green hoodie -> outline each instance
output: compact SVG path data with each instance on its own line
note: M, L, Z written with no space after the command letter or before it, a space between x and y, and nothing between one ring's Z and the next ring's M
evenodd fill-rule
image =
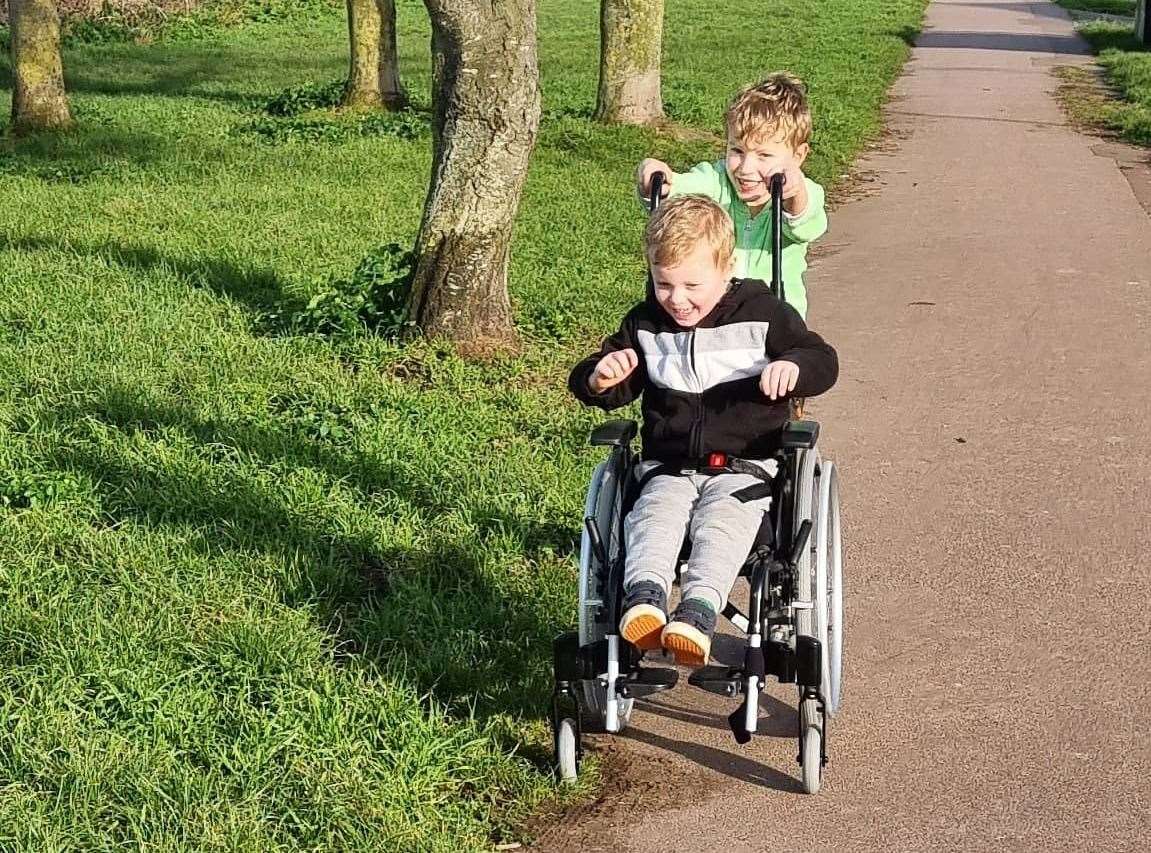
M736 233L736 244L734 277L759 279L769 283L771 279L771 212L769 206L753 217L745 203L740 200L727 174L724 161L699 163L688 172L673 175L670 192L671 196L692 194L706 196L721 205L733 219ZM808 208L798 216L784 215L782 226L782 271L786 301L794 307L802 317L806 317L807 303L803 274L807 267L806 256L808 244L823 235L827 229L827 216L824 208L825 194L823 188L809 178L805 178L809 199Z

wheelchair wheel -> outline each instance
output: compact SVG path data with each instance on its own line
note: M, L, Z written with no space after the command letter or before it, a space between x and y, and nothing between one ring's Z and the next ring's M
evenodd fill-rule
M822 669L824 686L827 681L827 645L820 631L826 620L818 616L823 601L818 588L819 545L821 529L825 526L821 503L822 472L828 467L821 460L817 449L803 450L797 461L797 474L795 484L793 532L797 532L804 521L810 519L813 528L807 546L801 554L796 567L796 596L801 599L810 599L812 608L796 611L796 636L813 636L821 641L824 656ZM823 717L819 711L817 699L803 697L804 688L799 685L799 756L803 789L810 794L816 794L821 787L823 746Z
M600 463L595 470L589 487L585 504L584 517L594 519L609 560L615 559L621 546L620 539L623 490L619 481L618 466L614 456ZM580 646L587 646L604 639L607 626L598 619L602 609L607 603L608 591L602 588L606 573L595 552L588 531L584 529L581 536L580 560L578 629Z
M615 560L621 548L622 520L624 489L620 479L629 475L630 470L622 464L618 448L608 459L598 465L593 474L585 503L584 518L594 519L609 560ZM579 643L582 648L604 640L610 626L601 619L602 610L609 605L611 592L603 587L607 574L592 546L590 535L585 528L581 537L579 587ZM588 732L602 732L606 730L607 716L607 689L596 681L583 681L577 690L582 730ZM621 730L628 724L635 700L617 700L617 712Z
M798 531L804 520L810 519L813 527L807 546L801 554L797 564L796 591L798 596L816 601L815 574L816 555L819 529L819 519L817 515L819 495L818 473L820 469L820 458L817 449L803 450L798 459L798 469L794 495L793 534ZM796 634L819 638L813 609L799 610L796 615Z
M575 721L569 718L565 718L560 721L558 730L556 734L556 751L557 769L561 781L570 783L576 781L578 774L578 745L576 741L576 730Z
M838 472L833 462L825 461L820 467L818 478L818 512L815 530L816 549L815 558L815 577L816 635L822 642L822 690L828 714L834 714L840 706L842 678L842 654L844 629L843 610L842 547L838 481Z

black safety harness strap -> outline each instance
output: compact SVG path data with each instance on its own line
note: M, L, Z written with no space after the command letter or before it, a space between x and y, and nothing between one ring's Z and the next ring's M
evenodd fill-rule
M727 473L747 474L762 481L736 491L731 496L741 502L745 503L762 499L771 496L773 476L759 464L722 453L711 453L699 460L685 460L682 464L660 463L644 473L638 480L636 494L640 494L649 482L659 476L685 476L696 473L712 476Z

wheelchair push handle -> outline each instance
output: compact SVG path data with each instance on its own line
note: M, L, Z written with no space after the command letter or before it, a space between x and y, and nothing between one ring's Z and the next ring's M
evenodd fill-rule
M793 566L798 564L808 543L812 529L812 521L804 518L796 534L790 558L790 562Z
M663 171L657 171L651 176L649 184L649 196L647 200L650 213L654 213L660 206L667 176ZM651 271L649 266L647 277L646 291L648 300L655 300L655 289Z
M772 213L771 218L772 231L771 236L772 270L771 292L781 300L785 300L784 286L782 276L782 222L783 214L782 207L783 189L785 177L781 172L771 176L770 184Z
M782 300L785 300L785 290L782 276L782 226L783 212L782 208L783 190L785 179L783 173L777 173L770 178L771 202L771 229L772 278L770 285L772 293ZM663 171L657 171L650 177L648 203L649 211L653 213L658 209L661 203L667 176Z
M662 200L663 190L667 177L665 173L661 171L657 171L651 176L649 186L649 200L648 198L649 211L653 213L657 210Z

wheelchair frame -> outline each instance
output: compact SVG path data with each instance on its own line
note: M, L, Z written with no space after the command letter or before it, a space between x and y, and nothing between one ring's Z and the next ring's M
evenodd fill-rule
M772 483L772 502L760 536L741 572L751 587L747 615L729 603L721 615L747 635L742 666L709 666L692 673L688 684L729 697L743 697L727 721L740 744L748 742L758 729L759 697L769 676L797 685L799 693L798 747L804 787L810 794L819 790L826 753L828 718L838 710L841 692L842 638L842 565L837 473L833 462L821 460L816 449L818 423L792 420L783 427L778 472ZM635 455L630 446L637 427L633 420L607 421L593 432L590 443L612 447L608 458L597 467L588 491L580 557L579 630L560 635L553 644L555 681L551 713L557 765L562 779L575 779L582 756L582 737L585 732L618 732L627 726L635 700L676 686L679 672L672 668L640 666L644 655L617 635L623 595L623 521L636 496Z

